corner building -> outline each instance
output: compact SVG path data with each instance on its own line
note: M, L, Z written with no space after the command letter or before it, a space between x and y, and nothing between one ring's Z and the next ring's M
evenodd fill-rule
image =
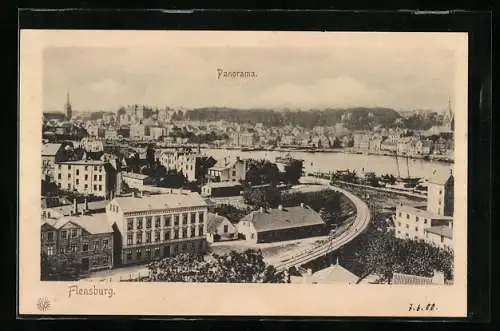
M114 199L107 205L106 210L110 224L112 224L115 235L115 264L120 265L134 264L176 255L180 253L197 253L205 250L206 246L207 217L208 207L206 201L197 193L179 191L175 193L138 197L119 197Z

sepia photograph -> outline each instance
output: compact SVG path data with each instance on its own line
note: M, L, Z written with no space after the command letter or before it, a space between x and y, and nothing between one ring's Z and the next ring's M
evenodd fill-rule
M152 291L140 294L142 299L155 301L182 295L182 289L201 289L213 285L234 287L210 288L213 302L224 296L227 303L218 305L218 311L227 313L232 301L267 284L278 291L289 291L297 302L304 292L341 297L320 300L322 306L329 300L344 301L347 294L359 297L346 307L329 312L340 315L363 315L355 309L365 293L371 304L387 291L405 303L396 315L409 313L462 315L466 309L467 211L467 35L455 33L359 33L103 31L33 31L21 52L37 70L25 74L32 81L21 85L22 140L21 157L29 157L22 197L31 216L20 219L21 279L26 260L30 261L29 283L38 288L38 313L49 310L62 297L66 300L99 300L101 306L125 290L134 291L145 286ZM127 293L126 301L132 303L139 298ZM184 286L172 292L162 286ZM59 294L43 289L60 287ZM406 288L414 293L404 300Z

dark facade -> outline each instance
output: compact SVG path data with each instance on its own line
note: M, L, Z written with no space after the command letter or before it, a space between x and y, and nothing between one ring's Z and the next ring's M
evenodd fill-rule
M267 243L281 241L294 240L317 236L326 235L326 227L321 224L314 225L292 228L278 229L266 231L257 231L257 243Z

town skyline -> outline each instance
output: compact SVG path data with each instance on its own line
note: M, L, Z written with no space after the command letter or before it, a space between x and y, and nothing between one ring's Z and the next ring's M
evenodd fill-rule
M129 104L143 104L155 107L189 108L212 107L223 107L244 109L261 108L279 110L286 108L307 110L312 109L366 107L383 107L400 111L424 109L440 112L447 109L448 101L453 94L454 57L450 51L435 46L420 50L417 57L413 49L373 49L367 54L362 48L342 50L336 53L331 50L307 50L299 48L280 48L264 50L253 48L234 48L230 50L199 48L166 49L162 48L135 49L127 48L46 48L44 52L43 110L52 111L62 109L67 91L71 92L71 101L76 111L114 111ZM218 79L217 69L256 72L256 78L236 78Z

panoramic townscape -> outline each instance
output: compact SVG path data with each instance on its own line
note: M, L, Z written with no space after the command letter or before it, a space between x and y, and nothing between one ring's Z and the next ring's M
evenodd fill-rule
M152 106L140 104L123 105L112 111L80 110L69 90L61 99L60 109L44 109L41 143L41 280L185 282L231 282L329 284L453 284L454 126L453 100L449 98L439 110L397 110L379 107L341 107L305 109Z

